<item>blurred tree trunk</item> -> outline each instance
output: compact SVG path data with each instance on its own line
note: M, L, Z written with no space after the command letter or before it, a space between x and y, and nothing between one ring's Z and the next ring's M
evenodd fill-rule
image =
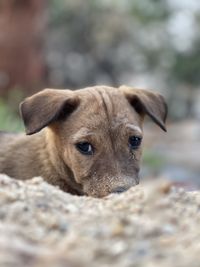
M45 28L45 0L0 0L0 96L8 96L10 90L15 89L22 89L25 94L27 95L41 88L39 87L44 83L46 69L43 54L43 36Z

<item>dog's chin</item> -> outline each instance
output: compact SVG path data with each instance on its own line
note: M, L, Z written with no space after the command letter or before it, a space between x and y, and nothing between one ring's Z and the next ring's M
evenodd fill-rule
M97 190L97 188L88 183L84 185L83 186L83 193L85 196L97 198L103 198L111 194L116 193L118 194L121 193L125 192L130 189L130 188L138 185L140 181L140 177L138 176L134 178L133 183L128 185L129 186L120 186L115 188L120 189L125 189L123 190L112 190L106 191L108 190L102 190L99 188L101 190Z
M96 198L102 198L110 194L111 192L100 191L94 190L95 189L89 187L89 188L87 187L83 187L83 191L85 196Z
M89 191L84 191L84 195L88 197L97 198L102 198L110 194L111 193L103 193L95 192L91 191L93 192Z

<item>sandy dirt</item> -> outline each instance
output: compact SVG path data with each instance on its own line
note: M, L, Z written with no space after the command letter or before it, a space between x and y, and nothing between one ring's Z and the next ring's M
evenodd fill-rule
M120 195L111 195L103 199L73 196L63 192L45 182L40 178L35 178L27 182L17 181L1 174L0 179L0 266L5 267L87 267L124 267L128 266L163 267L195 267L200 266L200 192L196 191L190 192L174 188L169 182L161 180L156 182L151 182L135 187Z

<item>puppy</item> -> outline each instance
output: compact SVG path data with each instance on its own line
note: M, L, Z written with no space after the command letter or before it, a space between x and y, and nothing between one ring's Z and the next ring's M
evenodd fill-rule
M20 106L21 115L26 129L27 136L20 134L0 134L0 172L8 175L17 179L29 179L36 176L41 176L48 182L59 187L64 191L79 195L87 195L95 197L103 197L111 193L120 193L139 183L139 172L142 149L143 125L144 116L148 115L160 128L166 131L165 123L167 112L167 106L163 97L159 94L145 90L135 89L124 86L117 88L102 86L95 86L75 91L65 90L46 89L26 99Z

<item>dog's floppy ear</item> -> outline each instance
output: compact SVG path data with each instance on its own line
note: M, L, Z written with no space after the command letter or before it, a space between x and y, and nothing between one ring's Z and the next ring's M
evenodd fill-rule
M46 89L32 96L25 99L25 101L20 104L20 111L25 127L27 136L40 131L43 128L54 122L59 119L68 115L77 107L79 103L79 99L73 91L67 90Z
M163 96L157 93L153 92L147 90L130 88L125 86L120 87L121 92L122 91L129 102L139 114L143 115L147 114L159 127L165 131L167 131L166 128L165 124L167 116L167 105L165 101Z

